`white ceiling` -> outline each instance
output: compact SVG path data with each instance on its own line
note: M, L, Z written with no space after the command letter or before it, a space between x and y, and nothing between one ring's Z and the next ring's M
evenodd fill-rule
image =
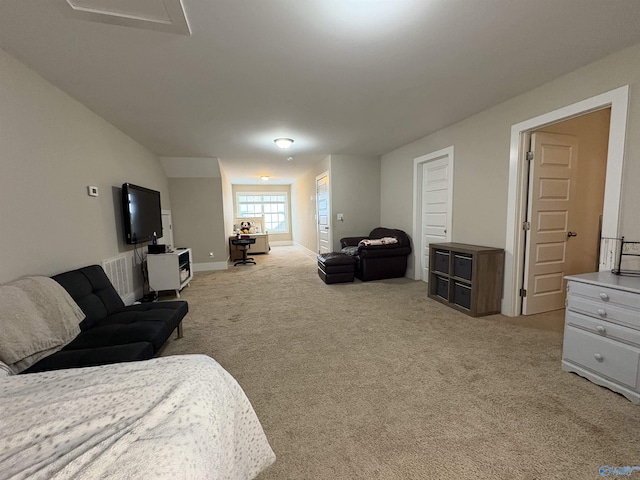
M157 154L166 157L217 157L233 183L259 183L259 175L271 175L273 183L288 183L328 154L381 155L624 47L640 42L640 0L182 0L191 32L191 36L91 21L68 14L58 0L0 0L0 47ZM296 139L291 149L283 152L272 141L280 135ZM164 0L128 0L151 6ZM105 0L85 0L84 4L109 3Z

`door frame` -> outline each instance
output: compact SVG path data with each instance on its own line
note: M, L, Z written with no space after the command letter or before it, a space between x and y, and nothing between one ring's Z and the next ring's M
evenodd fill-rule
M447 242L451 241L453 204L454 158L454 145L447 147L416 158L414 158L413 179L413 220L414 218L413 233L413 275L407 275L415 280L421 280L422 262L422 244L423 240L422 229L422 195L423 167L426 163L448 157L450 172L448 187L448 195L449 211L446 228L447 230L445 238Z
M329 187L327 191L328 201L328 211L329 229L328 242L330 246L330 251L334 250L333 249L333 235L331 211L331 185L330 170L328 170L323 172L316 176L315 180L314 189L314 194L316 202L315 208L316 218L316 243L317 247L316 250L319 254L320 250L320 231L319 224L318 191L317 185L319 179L326 176L328 181Z
M604 201L602 233L603 237L617 237L619 230L620 204L625 141L626 137L629 86L625 85L618 88L513 125L511 129L506 237L505 246L504 291L501 310L503 314L511 317L520 316L520 299L519 292L523 282L524 258L524 242L525 236L521 225L526 219L526 188L528 176L528 166L525 157L529 146L525 142L531 131L565 120L605 108L611 107Z

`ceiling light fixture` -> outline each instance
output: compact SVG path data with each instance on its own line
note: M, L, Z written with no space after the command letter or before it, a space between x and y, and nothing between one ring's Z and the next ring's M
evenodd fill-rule
M288 156L290 157L287 157L287 161L293 161L294 158L292 156Z
M293 144L294 140L289 138L276 138L274 141L278 147L282 149L286 149L290 147Z
M268 176L261 176L261 180L264 181L268 181L270 177Z

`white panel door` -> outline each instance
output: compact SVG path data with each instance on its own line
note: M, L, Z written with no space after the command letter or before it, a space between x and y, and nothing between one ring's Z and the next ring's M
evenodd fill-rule
M531 138L533 158L530 163L528 205L528 212L527 216L530 226L526 234L526 246L524 276L524 287L526 294L523 298L523 314L528 315L564 308L565 292L565 282L562 278L567 275L570 262L570 236L576 232L571 232L571 221L570 212L575 190L577 173L578 145L577 138L569 135L534 133Z
M422 188L421 192L422 200L421 214L422 218L421 250L422 262L421 260L422 272L421 277L423 281L428 281L429 257L429 244L449 241L451 237L450 229L451 219L451 205L450 198L451 178L452 174L449 155L445 157L425 162L422 167Z
M330 202L329 175L326 173L316 177L316 203L317 225L318 253L327 253L332 251L330 224Z
M162 235L159 239L163 245L164 243L168 247L173 247L173 235L171 214L171 210L162 210L162 224L163 230Z

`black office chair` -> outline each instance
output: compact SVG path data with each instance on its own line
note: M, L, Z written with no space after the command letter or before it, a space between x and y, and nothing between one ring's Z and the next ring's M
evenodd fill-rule
M242 259L235 261L234 266L240 265L251 264L256 264L253 258L247 257L247 251L250 247L251 244L255 244L256 239L243 236L231 240L231 243L243 252L243 256Z

